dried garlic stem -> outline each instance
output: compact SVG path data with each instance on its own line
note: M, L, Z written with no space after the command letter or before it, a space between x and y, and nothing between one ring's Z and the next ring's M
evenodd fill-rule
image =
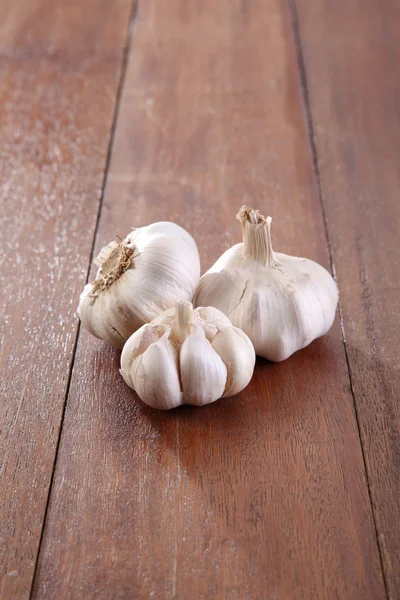
M258 210L255 210L247 206L242 206L237 216L241 223L245 256L262 263L268 267L276 267L276 263L272 247L270 226L272 221L271 217L266 218L262 215L260 215Z
M175 330L180 344L182 344L186 338L191 332L193 308L192 303L184 301L176 302L175 311Z

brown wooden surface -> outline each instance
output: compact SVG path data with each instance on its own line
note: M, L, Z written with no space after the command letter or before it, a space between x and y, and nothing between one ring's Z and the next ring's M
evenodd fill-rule
M400 85L400 3L392 0L376 3L371 0L350 2L343 0L336 2L299 0L299 25L304 54L324 202L334 264L341 296L341 305L351 377L367 468L381 551L389 593L392 599L400 598L400 364L399 338L400 322L400 209L400 123L399 119Z
M260 360L252 383L242 395L199 410L183 408L166 414L145 408L124 385L118 374L119 353L82 332L79 340L34 591L34 598L306 598L381 598L385 596L379 554L340 328L337 322L331 333L285 363L272 365ZM312 257L328 266L328 253L308 137L290 16L285 2L196 2L143 2L139 7L96 246L100 248L114 233L125 234L127 227L167 218L186 226L199 242L204 269L223 251L240 237L234 216L244 198L273 215L275 248Z
M77 328L76 310L78 293L85 281L90 257L120 75L120 69L131 4L125 0L54 2L50 0L3 0L0 4L0 130L1 263L0 378L1 463L0 506L0 596L2 600L29 598L50 484Z
M399 249L398 159L400 147L398 120L400 6L394 2L306 0L142 0L129 31L130 0L42 1L0 1L0 174L2 255L1 392L0 599L29 598L38 599L255 599L257 600L400 598L399 424L398 287ZM281 364L259 360L253 381L241 395L198 410L186 407L164 414L145 407L118 376L119 352L81 331L74 354L77 332L76 307L91 253L128 228L167 218L186 227L198 242L204 272L224 250L241 238L235 215L243 200L272 215L275 250L311 257L329 268L332 260L340 289L341 316L329 334ZM106 161L118 91L122 89L110 164ZM122 47L131 45L126 73ZM108 180L96 225L104 175Z

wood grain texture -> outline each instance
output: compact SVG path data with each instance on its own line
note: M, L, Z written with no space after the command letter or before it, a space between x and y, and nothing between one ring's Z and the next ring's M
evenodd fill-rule
M125 385L118 374L119 353L83 332L80 336L33 595L34 599L89 599L172 598L278 600L311 599L380 599L386 597L340 328L337 322L329 335L280 365L259 361L253 381L242 394L203 409L183 408L164 414L145 407ZM204 270L241 235L234 215L245 199L274 217L273 232L276 249L307 256L328 265L328 254L310 150L287 2L276 0L201 2L149 0L139 7L97 241L97 250L115 235L156 220L170 219L186 227L198 241Z
M390 597L400 599L400 362L399 345L400 299L399 287L400 265L399 157L400 153L399 97L400 89L400 45L398 41L400 22L400 4L392 0L385 0L377 4L371 1L310 2L298 0L299 22L306 67L323 196L334 264L341 293L341 307L353 388L382 555Z
M1 438L0 519L0 598L4 600L29 597L53 467L77 326L76 317L77 295L87 275L119 81L120 69L131 4L128 0L93 0L58 3L44 0L0 2L0 158L1 238L0 405Z

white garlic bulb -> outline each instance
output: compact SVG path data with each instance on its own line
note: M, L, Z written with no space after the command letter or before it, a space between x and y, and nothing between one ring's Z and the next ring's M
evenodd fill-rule
M121 374L128 386L134 389L143 402L157 409L170 409L182 404L203 405L211 403L222 397L235 395L245 388L252 377L255 361L255 353L251 341L241 330L233 326L228 318L218 310L212 307L200 307L194 310L190 302L178 302L175 307L164 312L134 333L125 344L121 356Z
M234 246L225 252L201 279L194 300L195 305L213 305L227 315L234 325L241 328L251 338L257 354L272 361L282 361L328 331L333 324L338 300L337 286L328 271L314 261L273 252L270 231L271 217L266 219L253 209L243 206L237 216L242 226L243 242Z
M121 242L112 242L102 249L95 262L100 267L95 281L85 286L80 298L78 313L85 329L91 334L108 342L114 346L121 348L130 335L145 323L151 321L157 314L175 305L177 300L192 300L200 275L200 263L197 245L191 235L181 227L171 222L159 222L147 226L135 229Z

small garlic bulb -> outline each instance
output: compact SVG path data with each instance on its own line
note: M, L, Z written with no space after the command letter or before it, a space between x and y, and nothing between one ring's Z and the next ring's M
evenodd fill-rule
M164 312L134 333L125 344L121 356L121 374L128 386L134 389L143 402L157 409L170 409L182 404L203 405L211 403L222 397L231 396L238 393L246 387L252 377L255 361L255 353L251 341L241 330L233 326L228 318L218 310L212 307L200 307L194 310L190 302L178 302L175 307Z
M95 262L100 267L94 282L86 285L81 295L78 311L83 327L91 334L108 342L114 346L121 348L130 335L144 324L149 322L159 313L175 305L177 300L192 300L200 275L200 262L197 246L191 235L181 227L171 222L159 222L151 225L135 229L121 242L112 242L102 249Z
M310 260L273 252L270 231L271 217L266 219L256 211L244 205L237 216L242 226L243 242L232 247L224 253L201 279L194 300L195 305L213 305L227 315L234 325L242 329L252 341L257 354L272 361L282 361L328 331L333 324L338 298L338 290L333 278L322 266Z

